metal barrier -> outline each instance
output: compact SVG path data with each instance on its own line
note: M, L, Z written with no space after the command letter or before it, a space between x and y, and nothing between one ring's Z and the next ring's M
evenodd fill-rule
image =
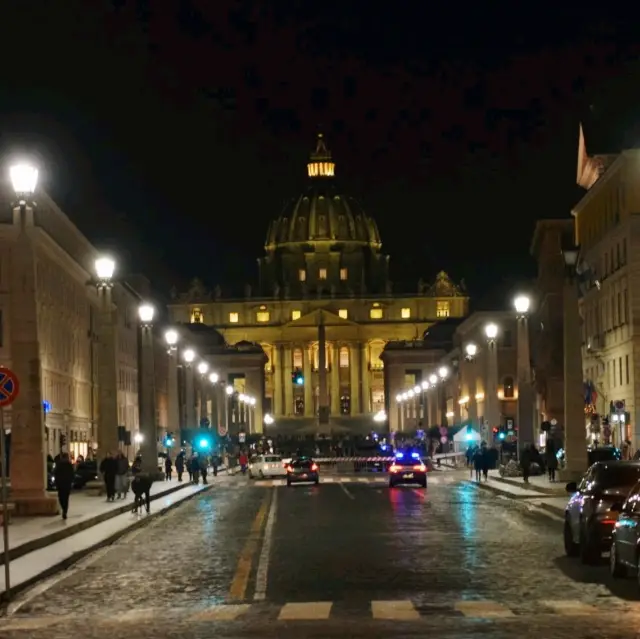
M340 473L363 472L388 472L388 468L395 459L393 456L374 456L365 457L352 456L348 457L319 457L313 459L326 471ZM466 464L466 452L458 452L456 453L447 453L437 454L425 460L430 470L437 466L443 465L448 467L457 468Z

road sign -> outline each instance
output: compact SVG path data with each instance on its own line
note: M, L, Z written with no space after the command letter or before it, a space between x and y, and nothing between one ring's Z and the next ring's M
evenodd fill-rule
M19 394L20 386L18 379L14 372L7 368L0 367L0 407L8 406L13 403Z

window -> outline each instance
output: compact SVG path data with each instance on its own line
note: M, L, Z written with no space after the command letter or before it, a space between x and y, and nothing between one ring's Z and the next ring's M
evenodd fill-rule
M349 365L349 348L344 346L339 349L339 367L343 368L347 368Z
M291 315L291 320L295 321L296 320L300 319L301 315L301 311L299 310L292 310Z
M409 308L402 308L401 311L401 315L402 319L409 319L411 316L411 309Z
M203 323L203 314L201 309L199 308L193 308L191 312L191 323ZM125 318L125 324L127 324L127 320Z
M306 281L306 270L304 269L299 269L298 273L299 281L302 282Z
M319 269L318 278L321 280L326 280L327 278L327 269L325 268L321 268Z
M344 319L348 319L348 310L346 309L339 309L338 314L340 318Z
M441 318L445 318L450 316L450 305L448 301L436 301L436 317Z
M303 369L303 352L301 348L296 348L293 352L293 369Z
M370 311L370 318L373 319L382 319L383 315L383 312L381 308L371 308Z
M256 314L256 317L257 321L262 323L271 321L270 320L270 315L269 311L265 310L261 309L263 310L259 310Z
M239 313L235 312L231 312L230 314L229 312L229 322L232 323L238 323L239 321Z
M504 398L514 398L515 393L514 390L514 378L509 376L504 378L503 385L503 394Z
M340 271L340 280L345 281L348 279L348 269L346 268L341 268Z

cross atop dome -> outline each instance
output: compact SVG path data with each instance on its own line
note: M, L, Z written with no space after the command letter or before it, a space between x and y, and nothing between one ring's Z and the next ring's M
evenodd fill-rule
M312 178L319 178L334 177L335 165L332 161L332 156L326 145L323 134L318 132L316 148L310 155L310 160L308 164L308 175Z

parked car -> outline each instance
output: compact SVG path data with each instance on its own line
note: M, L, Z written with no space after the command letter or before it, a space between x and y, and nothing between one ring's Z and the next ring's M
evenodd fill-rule
M624 501L613 505L611 510L618 513L618 520L615 524L612 536L612 541L610 551L610 572L613 577L624 577L630 571L635 572L639 588L640 585L640 481L633 487Z
M579 483L571 482L566 485L566 491L572 494L565 510L565 520L563 534L565 551L568 556L579 556L584 563L593 563L600 559L602 552L610 549L614 527L618 518L615 505L621 503L640 479L640 462L632 461L606 461L593 464Z

